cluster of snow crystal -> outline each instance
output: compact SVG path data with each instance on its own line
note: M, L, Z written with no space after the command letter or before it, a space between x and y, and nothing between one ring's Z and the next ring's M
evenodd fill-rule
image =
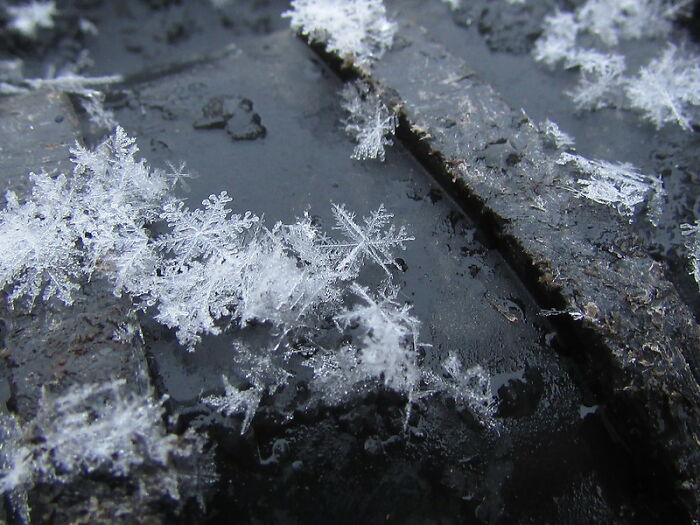
M357 143L352 155L353 159L364 160L370 158L385 161L385 147L393 145L393 141L389 137L394 135L398 122L397 118L384 104L365 82L355 81L346 85L341 92L342 106L349 114L344 121L346 132L352 136Z
M387 19L385 6L381 0L292 0L291 5L292 9L282 15L291 19L291 27L313 41L325 43L329 51L336 53L340 56L353 58L358 65L367 65L379 58L391 47L396 29L396 24Z
M54 24L53 18L58 14L54 1L40 2L33 0L27 4L15 6L6 6L5 9L10 17L9 26L12 30L17 32L28 38L32 39L36 37L39 30L52 28Z
M557 148L567 149L572 148L575 144L574 138L560 129L556 123L548 119L539 125L539 128L551 145Z
M231 372L224 374L224 395L208 395L202 401L227 415L244 413L243 432L247 429L264 395L271 395L287 384L289 362L302 356L294 341L305 340L302 364L313 372L312 390L325 402L336 402L371 382L414 398L421 386L423 372L419 358L419 322L398 298L399 290L390 284L376 294L355 282L368 263L381 269L389 281L399 267L394 258L413 239L403 226L397 228L383 205L360 219L340 204L332 204L336 236L326 235L307 213L293 224L279 223L268 229L252 212L232 213L228 193L212 194L193 210L172 195L172 189L185 175L181 168L168 172L152 169L136 156L138 150L134 141L120 128L93 150L77 146L72 149L74 168L72 176L32 175L33 189L23 202L13 192L7 195L8 206L0 215L0 284L8 293L9 306L31 308L38 298L72 303L74 292L96 272L111 279L115 295L128 294L136 307L152 314L157 321L173 329L179 342L192 352L205 335L226 332L233 337ZM355 343L330 352L317 340L318 328L334 319L326 331L354 335ZM253 329L270 331L264 347L245 344L244 335ZM148 228L157 223L163 228Z
M74 386L57 395L44 391L35 417L24 423L8 413L0 417L0 493L9 494L21 502L23 493L37 484L51 482L70 483L81 477L95 473L109 472L120 479L139 471L157 472L158 481L140 490L178 501L181 496L182 480L174 462L202 453L203 439L191 433L181 436L167 433L163 423L164 410L161 402L152 401L149 397L127 392L125 382L121 381ZM210 476L212 480L216 477L212 471Z
M662 182L658 177L649 175L640 174L635 167L629 164L616 164L601 160L594 160L578 155L565 152L561 154L558 164L573 164L579 172L587 174L590 178L581 178L576 181L582 188L576 191L578 195L602 204L613 207L623 216L631 217L635 213L635 208L643 202L647 202L650 208L650 221L659 214L659 210L655 209L664 193Z
M688 251L688 256L691 262L692 269L691 273L699 287L700 285L700 222L696 220L695 224L688 224L686 223L681 225L682 235L687 238L685 245Z
M668 123L675 123L686 130L690 130L693 122L697 122L700 103L700 68L697 57L686 56L670 43L659 57L653 59L633 77L626 76L625 56L611 50L623 40L666 36L670 30L672 20L688 2L665 2L661 0L588 0L573 12L557 11L545 18L542 35L535 44L533 55L536 60L552 66L562 61L566 69L576 69L581 73L578 85L568 93L579 110L595 110L610 106L633 108L658 127ZM595 47L583 47L579 42L579 36L587 36L599 45Z
M686 131L692 130L692 122L698 122L698 115L700 111L700 64L697 57L679 57L677 48L670 44L660 57L652 60L649 64L641 69L638 76L629 80L626 87L626 92L631 106L642 111L647 119L659 127L669 122L676 123Z

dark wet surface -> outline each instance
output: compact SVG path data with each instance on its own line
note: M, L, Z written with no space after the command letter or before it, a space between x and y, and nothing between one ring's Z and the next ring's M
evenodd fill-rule
M376 392L337 408L308 407L287 420L281 406L304 401L304 378L296 378L279 399L265 399L249 433L239 437L240 418L223 418L197 402L203 393L221 393L221 374L234 372L232 341L227 335L205 338L195 353L185 353L170 331L144 319L146 347L156 384L172 398L168 408L184 414L181 423L201 426L218 445L218 467L224 480L206 518L211 522L339 523L646 523L674 510L664 508L665 489L643 488L624 447L609 433L605 410L583 384L555 331L539 313L539 307L498 252L406 148L398 144L388 150L385 163L352 161L353 143L342 129L338 91L343 84L304 43L285 30L287 22L279 18L284 2L241 2L221 13L199 3L185 1L160 10L134 1L87 8L101 32L86 42L95 63L90 74L125 74L127 79L108 96L119 123L138 140L142 155L156 168L183 161L196 176L184 196L192 207L211 194L225 190L234 197L233 208L262 214L267 225L292 221L308 210L327 231L333 225L330 203L343 203L361 216L383 204L416 239L400 254L402 270L393 277L422 323L425 362L433 367L453 351L469 366L480 364L492 375L492 389L499 402L495 429L483 428L471 415L436 397L416 402L407 433L402 432L406 401L386 392ZM581 154L634 163L644 170L656 166L639 144L651 142L657 135L632 114L609 111L576 118L562 92L572 84L571 75L548 73L523 54L494 53L499 34L483 30L493 15L467 29L455 24L445 3L401 0L392 7L426 26L453 53L462 57L513 104L538 121L549 117L576 138ZM677 199L671 220L697 209L693 158L681 144L656 164L675 164L665 179L684 199ZM219 52L233 42L225 57L161 75L156 67ZM377 285L384 275L370 271L361 277L367 285ZM505 36L509 50L521 52L522 41ZM682 166L674 159L689 156ZM540 96L545 85L551 96Z

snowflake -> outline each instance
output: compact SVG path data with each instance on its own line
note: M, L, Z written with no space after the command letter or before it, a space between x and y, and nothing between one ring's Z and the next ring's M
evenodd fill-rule
M371 91L368 84L358 81L345 85L340 94L343 100L342 107L350 114L344 121L346 131L356 140L357 144L351 157L358 160L365 160L369 158L385 160L385 146L390 146L394 143L388 136L394 135L398 122L397 116L391 113L375 93Z
M335 316L335 320L341 327L346 328L355 323L359 324L360 336L360 347L359 368L369 377L382 378L386 386L400 392L409 394L416 389L420 376L417 364L417 353L420 322L410 314L410 305L400 305L396 302L397 288L391 288L379 293L377 297L372 297L367 289L354 283L349 289L361 300L361 304L357 304Z
M647 119L654 123L659 128L669 122L674 122L687 131L692 130L692 123L697 120L700 103L700 66L697 61L697 57L689 58L677 56L677 48L670 43L660 58L654 59L646 66L641 69L638 77L628 81L626 92L631 106L642 111Z
M571 163L581 172L589 175L590 179L578 179L577 183L584 187L576 191L577 195L587 198L595 202L613 207L622 215L630 217L634 214L635 207L654 195L663 195L663 188L661 180L654 176L640 174L631 164L615 164L605 161L588 159L582 156L562 152L558 163L563 165Z
M243 434L247 431L260 403L262 396L262 389L255 387L245 390L241 390L231 385L227 376L222 375L225 392L223 396L212 395L201 398L203 403L212 407L225 416L230 416L236 414L243 413L244 417L241 427L240 433Z
M282 16L290 18L291 27L313 41L326 43L328 51L338 53L342 58L353 57L358 65L368 65L374 60L380 58L387 49L391 47L396 29L396 24L387 19L385 6L381 0L291 0L292 9L285 12Z
M20 204L16 195L10 191L6 196L8 206L0 214L0 287L13 287L7 298L11 306L21 298L26 299L30 308L40 295L45 302L55 296L67 305L73 302L73 294L78 288L77 281L86 273L80 264L77 245L79 235L69 222L73 210L71 204L71 191L67 180L63 175L53 178L45 174L37 175L33 174L29 177L34 186L30 197L25 204Z
M386 273L391 276L389 265L397 266L393 259L392 249L397 248L405 249L405 243L414 239L414 237L408 236L403 225L397 232L394 225L390 225L388 230L384 230L394 216L385 211L383 204L375 211L363 219L363 226L356 223L354 213L348 212L343 205L332 204L332 208L336 221L335 229L341 232L347 238L346 242L329 241L326 246L331 249L338 257L336 270L354 275L359 269L363 263L365 258L368 258L383 268Z
M243 243L242 235L253 227L260 219L247 211L243 216L235 214L229 217L232 211L226 207L232 200L224 191L218 195L211 195L202 201L203 208L191 211L185 207L183 201L172 201L164 206L161 218L167 222L172 231L160 237L158 244L163 250L172 252L179 266L185 265L192 261L214 256L220 256L236 251Z
M574 138L562 131L556 123L546 118L546 120L538 126L547 139L554 147L567 149L572 148L575 144Z
M545 17L542 35L535 43L533 54L534 58L539 62L543 62L548 65L552 66L572 55L576 44L576 37L579 30L579 23L577 22L573 13L560 11L557 9L554 14Z
M681 224L682 235L688 238L685 244L686 247L689 252L689 257L691 261L692 268L691 275L693 275L696 282L700 287L700 221L696 220L695 224Z
M610 53L602 53L592 50L579 50L566 59L566 68L579 68L580 76L577 86L567 94L571 96L577 109L600 109L604 107L617 105L616 99L625 81L623 74L626 68L624 56Z
M14 6L6 6L5 8L11 19L9 23L10 28L28 38L36 38L39 28L51 28L55 25L53 19L57 14L57 10L54 1L42 2L32 1L26 5Z
M168 497L178 501L180 495L178 489L178 473L172 462L177 458L182 458L201 453L202 441L189 436L185 438L166 433L163 423L163 408L161 402L153 402L148 397L127 393L124 379L103 384L75 385L59 395L53 395L44 391L35 417L22 426L13 416L3 416L1 428L4 439L0 451L2 470L0 474L0 493L25 490L39 483L55 481L68 483L85 474L107 471L118 477L124 477L143 466L160 470L160 481L155 489L165 490Z

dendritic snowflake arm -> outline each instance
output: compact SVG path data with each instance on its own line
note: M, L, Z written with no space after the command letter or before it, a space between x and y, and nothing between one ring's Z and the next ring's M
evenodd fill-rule
M341 232L347 238L346 242L332 242L327 245L338 255L338 261L336 267L338 271L347 272L354 275L362 265L366 257L382 267L387 274L391 275L389 265L395 266L393 250L397 248L405 249L405 243L415 238L408 235L403 226L397 231L394 225L389 225L394 214L387 213L383 205L362 220L361 225L356 222L354 213L349 212L343 205L333 204L332 208L336 221L335 229Z
M360 348L360 367L370 377L383 378L385 385L395 390L408 394L417 388L420 377L417 361L417 352L420 322L410 314L411 306L401 305L396 301L397 289L389 288L373 297L367 289L354 283L350 289L362 302L334 317L341 327L347 327L353 322L358 323L362 334Z
M348 113L348 117L344 120L346 132L356 140L357 144L351 157L358 160L365 160L370 158L385 161L385 147L394 144L390 137L394 135L398 123L398 119L369 87L366 83L359 81L345 85L341 92L342 106Z
M182 201L174 201L165 205L161 218L167 222L172 231L159 239L159 244L163 249L172 253L179 265L187 264L192 260L204 258L214 255L222 256L226 253L236 252L243 244L241 235L252 227L259 221L258 217L247 211L243 216L232 214L227 206L232 200L224 191L217 195L211 195L202 201L202 209L188 210Z
M663 182L656 176L640 174L635 167L629 164L614 164L606 161L590 159L577 155L564 152L557 162L562 165L571 164L575 166L579 172L587 174L590 178L581 178L576 181L582 188L575 191L577 195L614 208L623 216L630 217L634 214L636 207L644 202L659 204L656 198L664 195ZM653 214L660 214L659 210L652 210Z
M387 49L391 47L397 27L395 23L387 19L385 6L381 0L292 0L291 5L292 9L285 12L282 16L290 18L291 27L314 41L325 43L330 51L337 53L342 57L352 57L360 65L367 65L382 56Z
M263 394L262 389L255 387L245 390L241 390L231 384L227 376L222 375L222 379L225 391L223 396L211 395L202 398L202 402L226 416L243 413L244 417L241 427L240 433L245 434L259 406Z
M699 121L700 109L700 65L697 57L682 57L675 46L669 45L660 57L652 60L649 64L641 69L638 76L628 81L626 92L630 106L641 111L658 129L667 123L676 123L686 131L692 130L692 124Z
M66 178L62 176L52 178L45 174L31 176L34 186L31 199L20 205L17 198L11 191L7 196L8 207L0 213L0 287L11 288L8 299L11 306L21 299L26 300L30 308L40 295L45 302L55 296L66 304L71 304L80 279L86 273L79 260L80 253L77 247L79 235L70 224L71 208L71 193Z

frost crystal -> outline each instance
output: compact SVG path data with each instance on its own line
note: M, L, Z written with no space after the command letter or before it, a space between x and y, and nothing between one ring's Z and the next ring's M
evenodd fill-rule
M442 364L443 369L451 380L445 383L447 389L457 401L466 404L479 417L481 421L487 423L492 421L496 410L496 403L491 388L491 380L487 372L479 365L463 370L463 364L453 352Z
M399 305L396 301L397 289L391 288L379 293L377 297L372 297L367 289L355 284L350 289L363 302L335 316L336 322L345 328L356 322L359 326L360 336L360 345L359 368L370 378L382 378L386 386L400 392L410 394L417 386L421 376L417 365L418 337L420 322L410 314L410 305Z
M563 149L571 148L575 145L575 141L573 137L562 131L556 123L548 119L538 126L550 143L557 148L565 148Z
M552 66L572 55L575 48L577 32L579 31L579 25L575 18L574 14L569 12L563 12L558 10L553 14L545 17L542 36L535 43L533 53L535 60L546 64Z
M381 0L292 0L291 5L292 9L281 15L290 19L292 29L300 32L311 40L325 43L329 51L334 52L343 57L352 57L360 65L366 65L381 57L386 50L391 47L396 29L396 24L387 19L385 6Z
M222 375L225 392L223 396L207 396L202 398L202 402L214 408L223 415L230 416L236 414L245 413L241 428L241 434L245 434L261 401L262 393L261 389L256 387L246 390L241 390L231 385L227 377Z
M675 57L675 48L671 44L662 57L643 68L636 79L629 80L623 76L625 71L625 57L609 50L623 39L637 39L645 37L663 37L670 31L672 19L689 4L684 0L668 2L661 0L588 0L572 12L557 11L545 18L542 35L535 43L533 55L536 60L551 66L562 61L567 69L578 68L581 74L578 85L568 93L578 109L594 110L609 106L623 106L625 91L631 107L641 109L657 127L674 120L685 129L690 129L689 106L698 106L700 98L699 85L700 69L693 59L679 59ZM585 48L578 43L581 35L588 45L598 46Z
M623 74L625 70L625 60L622 55L603 53L591 50L583 50L577 52L566 60L566 67L578 67L581 75L577 86L568 93L572 98L577 109L590 110L600 109L604 107L617 105L616 98L624 81Z
M345 86L341 92L342 101L342 107L349 113L348 117L344 120L346 132L356 140L357 144L353 151L352 158L362 160L379 158L383 162L385 158L385 146L391 146L394 142L387 136L394 136L398 123L398 119L383 103L375 93L371 91L369 85L360 81L356 81Z
M161 482L154 489L166 490L166 495L174 500L179 500L177 469L172 468L172 460L200 452L201 442L182 438L166 432L162 422L163 410L161 404L125 391L125 380L98 385L75 386L60 395L43 394L35 417L23 426L12 416L3 416L2 423L3 442L0 451L2 469L0 473L0 493L26 490L38 483L56 481L68 483L85 474L107 471L118 477L124 477L144 466L159 469Z
M614 207L621 215L631 217L634 213L635 207L654 195L663 195L663 187L660 179L654 176L640 174L631 164L615 164L600 160L591 160L579 155L562 153L558 163L563 165L571 163L581 172L589 175L590 179L578 179L577 182L584 188L576 191L577 195L585 197L598 203Z
M410 404L420 398L423 375L417 350L419 323L408 307L397 302L397 289L389 285L376 295L355 282L366 262L377 263L391 279L395 253L413 239L402 226L397 228L382 205L360 221L340 203L331 205L341 240L326 237L308 214L290 225L278 223L270 230L252 213L235 214L229 209L230 197L224 192L205 199L199 209L190 210L170 193L184 175L180 169L170 173L153 169L136 156L139 148L120 127L92 151L77 145L72 150L74 168L71 176L32 175L33 190L24 203L9 192L7 208L0 213L0 242L5 248L0 256L0 285L7 290L11 304L24 297L31 306L38 297L57 297L70 304L72 292L95 273L111 278L115 294L129 294L135 307L151 313L157 321L173 329L180 344L193 351L204 334L218 334L225 330L233 337L232 373L252 386L247 389L236 388L224 377L224 396L208 396L202 401L227 415L244 412L243 433L249 426L264 393L271 395L288 383L290 363L311 367L314 379L309 386L317 401L336 402L379 383L406 396ZM75 433L84 437L110 427L106 413L83 407L81 399L107 398L124 431L136 441L141 440L138 424L153 420L161 409L152 403L144 408L113 385L72 392L50 410L58 414L67 406L65 427L75 421ZM90 451L70 459L87 471L108 464L114 472L126 472L138 460L117 434L103 440L104 457ZM16 486L23 483L25 451L17 454L4 479ZM353 332L356 343L328 351L319 341ZM53 462L61 458L65 449L52 447L45 454ZM270 335L265 344L248 344L250 336ZM164 458L155 448L147 457ZM117 329L115 339L126 335ZM14 432L8 422L7 434Z
M38 30L42 28L52 28L54 25L53 19L57 14L57 10L54 1L42 2L32 1L25 5L4 7L11 18L8 26L15 31L29 38L36 38Z
M598 36L605 45L612 46L618 44L620 38L629 39L637 39L647 36L664 36L670 29L670 22L669 18L675 14L674 8L667 8L664 0L588 0L577 11L576 15L581 27L591 34Z
M73 211L69 197L70 192L66 178L62 176L52 178L45 174L39 175L32 174L30 178L34 185L31 197L26 203L20 205L16 195L10 191L6 196L8 206L0 214L0 287L13 287L7 298L11 306L24 297L30 307L40 295L45 302L55 296L66 304L72 303L72 294L79 286L75 283L86 272L79 262L79 252L77 248L78 233L69 220Z
M687 131L692 130L692 123L697 121L698 111L700 104L700 66L697 61L697 57L687 58L677 56L677 48L670 44L659 58L652 60L647 66L642 68L638 76L628 81L626 92L631 106L642 111L647 119L654 123L659 128L669 122L675 122Z
M341 205L333 204L333 213L336 219L335 229L340 231L347 238L347 242L330 242L327 246L339 255L340 259L337 265L337 271L355 273L362 264L365 258L369 258L384 269L387 274L391 275L388 265L395 265L392 250L397 247L405 250L405 243L415 239L407 234L403 226L397 232L394 226L389 224L393 215L386 212L383 205L362 220L363 224L357 224L354 214L348 211Z
M699 287L700 285L700 222L696 220L695 225L687 224L683 224L680 226L683 236L688 237L685 245L689 252L689 256L692 266L691 276L692 274Z

